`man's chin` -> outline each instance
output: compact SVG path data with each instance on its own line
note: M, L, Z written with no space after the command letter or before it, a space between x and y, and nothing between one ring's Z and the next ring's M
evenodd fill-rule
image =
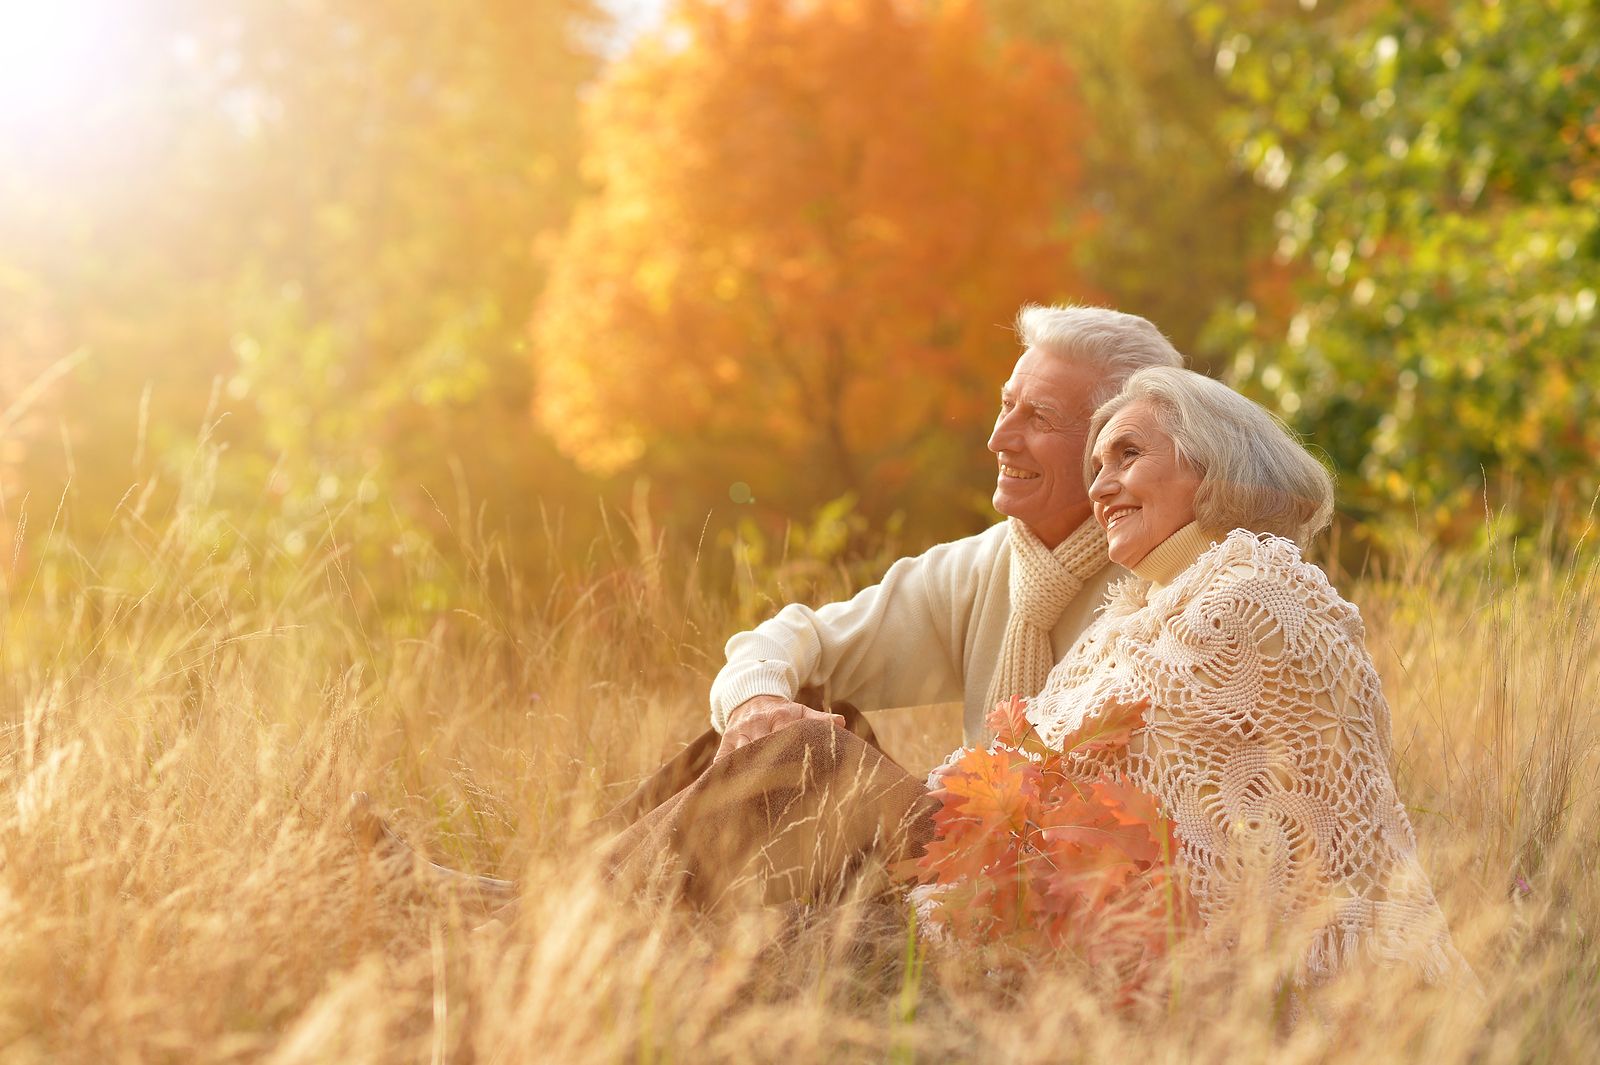
M1015 494L1009 492L1002 486L996 490L992 498L993 508L1005 518L1016 517L1024 520L1028 509L1020 503Z

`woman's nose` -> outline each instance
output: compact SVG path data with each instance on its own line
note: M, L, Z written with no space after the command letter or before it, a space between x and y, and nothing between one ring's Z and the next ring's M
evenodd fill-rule
M1094 477L1089 488L1089 499L1098 502L1108 500L1114 496L1118 486L1115 478L1108 468L1102 468Z

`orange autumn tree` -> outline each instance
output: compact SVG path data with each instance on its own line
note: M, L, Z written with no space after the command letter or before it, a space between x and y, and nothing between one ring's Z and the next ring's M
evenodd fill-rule
M952 523L990 468L982 448L1000 384L1017 352L1008 325L1021 302L1088 296L1074 268L1074 239L1087 220L1075 199L1084 116L1070 71L1035 45L996 40L973 5L861 0L757 0L732 4L691 1L616 66L595 92L586 115L588 192L554 258L552 275L534 324L539 416L564 450L593 472L643 471L667 481L683 505L727 501L730 484L746 483L758 502L797 512L852 490L876 516L897 508Z

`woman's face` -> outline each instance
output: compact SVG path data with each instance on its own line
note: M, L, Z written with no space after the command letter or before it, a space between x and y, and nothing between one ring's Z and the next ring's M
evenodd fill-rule
M1089 493L1096 520L1107 530L1110 560L1127 568L1138 564L1151 550L1194 519L1194 499L1202 474L1178 458L1172 439L1160 425L1153 407L1147 401L1135 400L1116 414L1103 428L1091 451L1091 466L1095 474Z

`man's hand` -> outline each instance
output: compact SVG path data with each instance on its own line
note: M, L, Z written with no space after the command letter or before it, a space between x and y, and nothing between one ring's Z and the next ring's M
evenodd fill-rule
M751 698L732 710L715 759L719 759L730 752L789 726L810 718L829 721L839 728L846 728L845 719L839 715L817 710L777 696L764 695Z

